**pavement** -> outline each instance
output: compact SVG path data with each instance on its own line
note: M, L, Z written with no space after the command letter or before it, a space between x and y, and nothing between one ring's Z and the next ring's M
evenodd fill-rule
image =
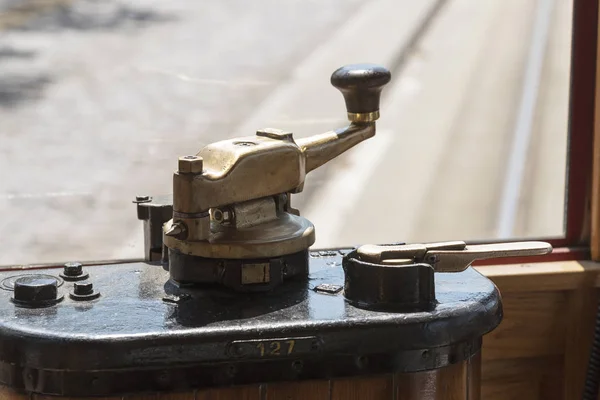
M233 136L251 134L258 128L269 126L292 130L298 138L345 124L345 111L340 94L329 85L329 74L343 63L368 61L390 66L394 82L385 90L377 136L308 177L305 191L293 201L317 227L317 246L324 247L369 242L494 238L506 165L511 146L536 3L516 0L477 2L466 0L410 0L228 1L203 2L171 1L3 0L0 4L0 233L0 265L135 257L142 254L141 227L131 201L135 195L169 193L177 156L196 152L206 143ZM565 166L570 3L559 1L554 5L530 145L519 200L519 211L514 236L553 235L561 233Z

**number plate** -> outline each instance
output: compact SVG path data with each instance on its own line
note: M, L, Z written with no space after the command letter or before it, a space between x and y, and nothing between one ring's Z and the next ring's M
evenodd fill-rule
M242 341L234 341L230 343L228 351L229 355L233 357L263 358L270 357L276 357L293 356L302 354L318 352L320 345L320 340L314 336L308 337L300 337L261 339Z

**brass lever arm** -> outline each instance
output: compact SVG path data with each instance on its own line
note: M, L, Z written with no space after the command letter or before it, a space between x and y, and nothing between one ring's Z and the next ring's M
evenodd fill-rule
M426 263L432 265L436 272L459 272L464 270L476 260L505 257L530 256L547 254L552 251L552 247L549 243L539 241L500 243L481 245L468 245L464 242L457 241L426 244L414 244L389 246L365 245L358 248L357 253L362 261L378 264L391 265L400 265L414 263Z
M346 127L309 137L295 140L305 156L305 172L307 173L317 168L341 154L361 142L374 136L376 131L374 122L360 125L353 123Z

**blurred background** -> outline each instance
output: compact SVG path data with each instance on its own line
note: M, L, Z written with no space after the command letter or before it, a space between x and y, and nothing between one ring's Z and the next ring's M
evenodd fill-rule
M134 196L170 193L178 156L196 153L205 144L230 137L254 134L257 128L274 127L292 131L299 138L347 124L342 95L329 84L330 73L345 63L369 62L382 64L392 70L392 82L385 88L377 136L307 177L305 190L292 201L316 226L318 247L390 242L456 239L478 240L562 235L566 162L572 0L254 0L189 1L185 0L0 0L0 265L142 257L143 250L141 222L137 221Z

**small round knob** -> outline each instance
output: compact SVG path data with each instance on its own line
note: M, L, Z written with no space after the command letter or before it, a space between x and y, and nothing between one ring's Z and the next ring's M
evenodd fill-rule
M374 121L379 118L379 107L381 91L384 85L388 83L391 79L391 75L390 71L381 66L373 64L355 64L342 67L335 71L331 77L331 84L342 92L345 101L349 119L354 122L369 122Z
M57 280L51 277L35 275L18 278L14 284L14 296L12 300L16 304L27 307L42 307L54 304L62 299L62 296L58 297Z

